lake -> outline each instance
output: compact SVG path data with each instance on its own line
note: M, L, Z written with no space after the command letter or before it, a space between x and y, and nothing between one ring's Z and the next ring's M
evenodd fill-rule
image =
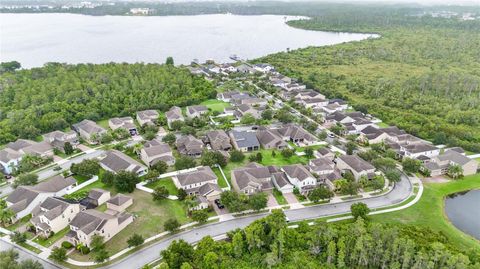
M15 60L21 62L22 66L27 68L41 66L47 62L88 63L123 62L142 62L163 63L168 56L173 56L176 64L188 64L195 58L201 61L211 59L220 62L230 61L229 56L235 54L245 59L251 59L282 51L310 46L321 46L365 39L376 35L311 31L296 29L285 24L285 20L295 18L273 15L251 16L243 16L224 14L215 15L148 17L120 16L89 16L73 14L0 14L0 61Z
M447 215L449 219L457 228L470 235L480 240L480 190L474 190L462 193L458 193L450 196L446 199L445 210Z

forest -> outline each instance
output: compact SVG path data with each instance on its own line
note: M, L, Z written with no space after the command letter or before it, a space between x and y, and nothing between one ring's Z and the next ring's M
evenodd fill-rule
M39 135L54 130L61 130L67 128L72 124L84 119L99 120L117 116L135 116L136 111L147 109L157 109L164 112L172 105L184 106L199 103L204 100L214 97L216 93L212 84L201 77L194 76L186 69L170 65L148 64L139 63L135 64L112 63L95 65L91 64L83 64L73 65L54 63L49 63L43 67L4 73L0 75L0 145L9 142L20 137L34 139Z
M269 216L254 222L242 230L238 229L230 232L226 241L215 241L210 237L205 237L194 247L182 240L173 242L168 249L161 252L164 263L159 267L174 269L201 268L296 268L383 268L398 269L403 268L416 269L477 268L475 263L466 255L458 252L447 243L442 236L431 231L412 228L406 229L369 222L360 217L354 222L338 224L319 222L311 226L303 222L299 223L297 228L288 228L283 212L279 210L273 210Z
M352 42L333 46L313 47L270 55L255 61L272 63L282 73L299 79L306 84L330 97L343 98L353 105L355 109L373 114L389 124L398 126L413 134L436 143L462 147L471 151L480 152L480 40L480 21L459 21L456 17L452 19L408 16L399 9L397 15L387 11L382 13L379 9L368 11L344 9L340 11L318 16L310 20L288 21L289 25L303 29L371 33L379 33L381 37L358 42Z

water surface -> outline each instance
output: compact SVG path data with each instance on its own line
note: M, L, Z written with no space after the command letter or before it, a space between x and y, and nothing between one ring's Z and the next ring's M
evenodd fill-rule
M270 15L254 16L241 16L224 14L214 15L154 17L116 16L89 16L73 14L0 14L0 61L18 60L25 67L42 66L45 62L92 63L119 62L164 62L166 57L173 56L176 64L188 64L195 58L202 61L212 59L218 62L226 62L233 53L248 59L257 58L271 53L310 46L329 45L368 38L375 35L310 31L293 28L285 24L286 17Z
M458 193L450 196L446 199L445 210L447 215L449 219L457 228L470 235L480 240L480 190L473 190L468 192Z

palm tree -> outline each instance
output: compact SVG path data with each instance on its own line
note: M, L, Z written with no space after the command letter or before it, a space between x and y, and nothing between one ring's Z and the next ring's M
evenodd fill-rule
M447 173L454 179L456 179L463 175L463 168L460 166L456 164L448 166L448 170Z
M8 208L3 208L5 209L0 210L0 225L1 223L4 227L5 226L10 223L15 216L15 212Z

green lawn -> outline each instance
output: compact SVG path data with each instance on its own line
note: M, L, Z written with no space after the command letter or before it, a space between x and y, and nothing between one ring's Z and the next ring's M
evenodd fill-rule
M384 122L379 122L381 123L375 123L381 128L386 128L390 126Z
M171 195L176 195L178 194L178 190L175 185L172 179L170 178L162 178L164 179L159 179L146 185L146 187L153 189L160 186L165 186Z
M289 158L286 158L281 155L281 151L277 150L275 150L275 157L272 156L272 151L274 150L269 150L263 149L260 151L262 154L262 160L260 163L263 165L276 165L280 166L294 164L307 164L309 159L307 157L303 156L299 156L295 154Z
M106 120L103 120L96 122L98 125L108 130L110 129L108 122L108 119L104 119Z
M432 183L424 184L424 191L422 197L418 203L404 210L383 214L370 216L373 221L385 223L398 223L425 227L441 233L447 237L451 242L461 250L467 251L471 250L480 252L480 242L472 237L464 233L456 228L449 222L444 213L444 200L447 195L468 190L480 188L480 174L466 177L460 180L443 183Z
M206 106L213 111L223 112L224 110L224 108L230 107L230 104L226 102L220 100L214 99L209 99L211 100L207 100L201 103L201 105L205 105Z
M226 181L221 173L221 172L219 168L212 168L213 171L216 175L218 179L218 184L221 188L225 188L229 186L228 185Z
M78 184L80 184L90 179L90 178L85 176L79 175L73 175L72 177L76 180Z
M273 196L274 196L276 200L279 205L283 205L287 204L287 201L281 192L276 189L274 189L273 192Z
M69 231L69 227L67 227L65 228L52 236L46 239L39 237L38 237L33 241L45 247L49 247L50 246L57 241L64 237Z

